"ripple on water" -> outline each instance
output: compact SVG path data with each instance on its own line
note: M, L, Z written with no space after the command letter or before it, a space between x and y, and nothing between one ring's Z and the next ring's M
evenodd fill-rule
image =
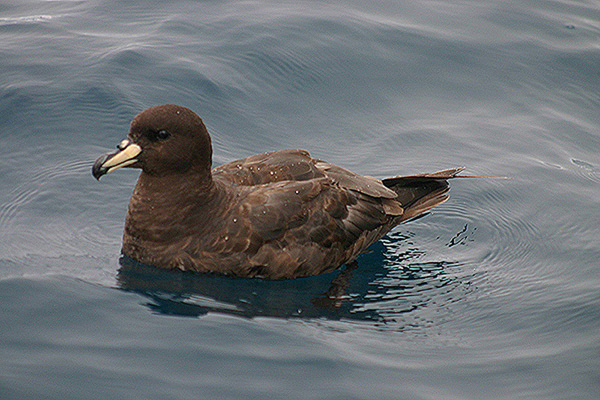
M0 205L0 231L12 236L13 241L0 243L0 247L4 258L17 258L32 254L46 254L51 257L60 255L93 253L98 244L113 244L120 239L119 235L112 239L102 232L101 226L108 231L114 228L115 222L106 216L97 215L95 221L89 221L88 205L95 204L102 196L91 196L87 192L84 196L78 189L81 185L81 179L91 178L90 171L91 161L78 159L61 161L49 166L44 165L45 156L43 152L39 155L41 167L30 170L26 179L20 179L20 183L6 192ZM36 155L30 158L32 166L37 164Z
M382 329L397 331L410 331L417 335L439 334L444 324L453 318L461 303L470 291L470 272L459 262L430 256L421 248L413 242L413 235L402 230L392 232L380 241L384 245L383 258L383 270L371 279L362 295L355 297L352 310L355 316L369 320Z
M580 176L597 183L600 183L600 172L599 167L587 161L582 160L573 158L570 159L571 163L578 167L575 172Z
M314 86L324 81L323 72L319 65L320 57L315 58L313 54L296 49L273 45L263 44L263 46L258 46L237 55L233 62L236 69L249 72L254 76L247 76L247 82L255 84L262 81L261 91L265 91L267 87L279 90L284 87L293 92L300 91L308 86Z
M485 237L485 248L479 247L483 252L476 261L492 266L499 266L513 264L519 262L535 262L535 254L540 244L537 239L540 235L540 229L529 215L531 211L526 205L525 198L531 195L531 184L527 182L518 182L512 180L489 180L473 185L461 185L460 190L455 190L452 194L452 200L445 204L440 212L446 217L456 218L477 228L479 233Z
M54 17L50 15L32 15L30 16L12 17L8 17L0 18L0 25L22 24L26 24L46 22L52 20Z

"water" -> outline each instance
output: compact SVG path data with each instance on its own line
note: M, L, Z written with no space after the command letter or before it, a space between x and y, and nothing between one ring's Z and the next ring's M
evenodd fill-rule
M5 1L0 12L0 399L74 398L209 399L597 399L600 392L600 106L600 2L594 1L349 1L240 2L228 1L135 3L110 1ZM139 172L123 169L96 182L89 173L94 160L125 137L131 117L143 109L163 102L188 106L202 116L213 137L215 165L271 149L299 148L355 171L380 178L466 165L470 174L508 175L511 180L459 180L452 182L451 199L425 217L400 226L358 259L358 265L318 277L279 282L160 272L119 256L126 205Z

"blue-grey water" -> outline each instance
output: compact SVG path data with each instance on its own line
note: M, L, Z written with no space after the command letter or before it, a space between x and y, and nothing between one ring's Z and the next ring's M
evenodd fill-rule
M600 1L385 0L295 1L12 1L0 4L0 399L599 399L600 392ZM90 174L92 162L126 136L131 118L149 106L173 102L193 109L203 118L213 137L215 165L260 152L286 148L305 148L318 157L376 178L465 166L468 174L509 176L509 180L470 179L453 181L450 200L422 218L398 227L358 259L358 266L317 277L277 282L156 271L119 256L126 206L139 172L122 169L96 182Z

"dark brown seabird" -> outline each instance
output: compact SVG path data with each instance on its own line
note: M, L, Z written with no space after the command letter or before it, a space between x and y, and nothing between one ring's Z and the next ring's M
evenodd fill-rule
M380 180L359 175L338 166L313 158L305 150L284 150L261 154L228 163L211 170L212 158L211 139L201 119L191 110L177 105L162 105L147 109L134 118L127 138L120 143L117 152L101 156L92 167L95 178L122 167L142 169L128 207L123 240L123 254L143 263L163 268L272 279L287 279L315 275L332 271L355 258L399 223L418 216L447 200L448 180L455 177L463 168L450 169L434 173L384 179Z

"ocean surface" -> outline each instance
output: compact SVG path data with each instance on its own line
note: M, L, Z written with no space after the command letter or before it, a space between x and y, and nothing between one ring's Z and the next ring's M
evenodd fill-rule
M9 1L0 4L0 399L600 399L600 1L385 0L291 1ZM399 226L358 259L358 266L316 277L276 282L168 272L144 266L119 255L127 203L140 171L123 169L96 181L90 174L93 161L125 138L131 119L144 108L165 102L187 106L200 114L213 137L215 166L256 153L295 147L359 173L380 178L464 166L468 175L504 175L511 179L464 179L451 182L450 200L424 217Z

